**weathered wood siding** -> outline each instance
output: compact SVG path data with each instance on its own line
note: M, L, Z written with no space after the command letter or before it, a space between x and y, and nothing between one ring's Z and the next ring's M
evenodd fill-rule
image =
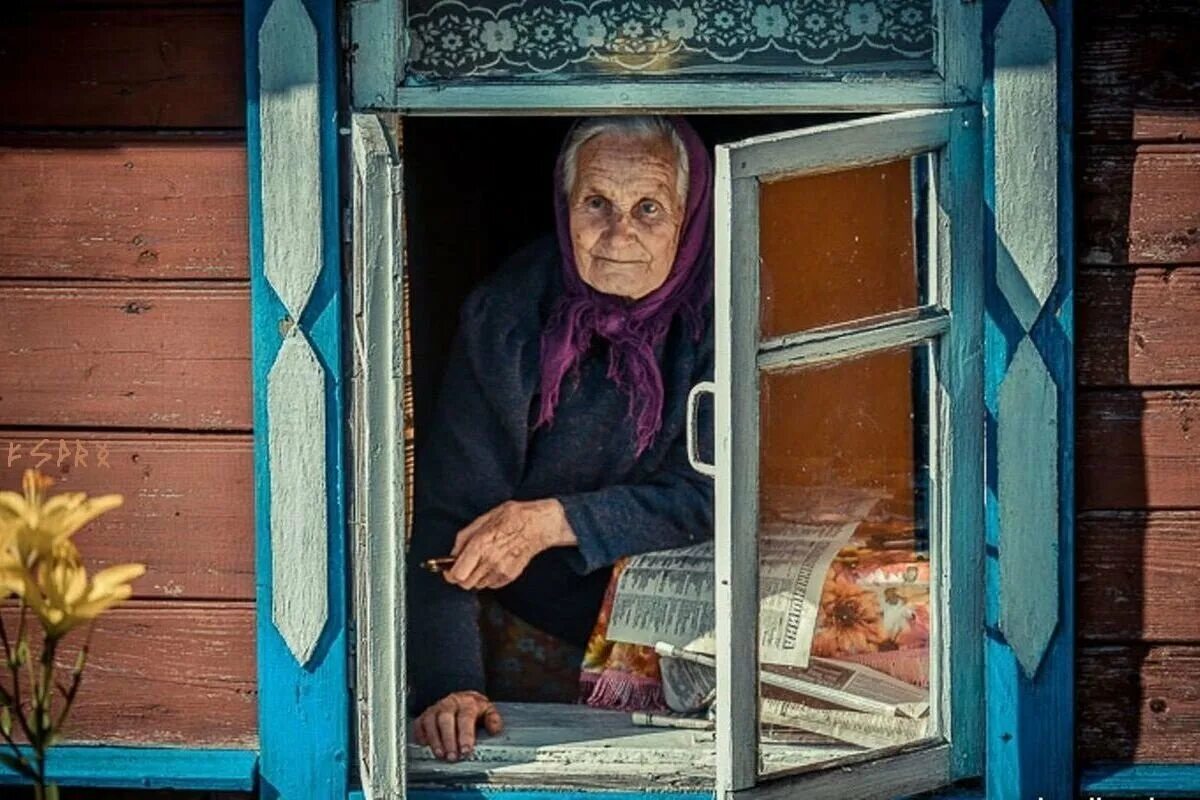
M241 5L237 0L196 0L174 3L143 0L15 3L0 20L0 437L0 486L19 486L20 472L50 455L41 468L58 478L58 488L125 495L125 504L79 534L86 558L97 566L131 560L146 561L149 573L135 584L136 598L97 625L89 673L68 735L69 741L254 747L257 743L250 346Z
M1200 620L1194 597L1200 562L1200 56L1194 37L1200 26L1200 5L1191 0L1100 0L1079 9L1077 35L1078 321L1078 633L1078 753L1081 761L1200 762Z

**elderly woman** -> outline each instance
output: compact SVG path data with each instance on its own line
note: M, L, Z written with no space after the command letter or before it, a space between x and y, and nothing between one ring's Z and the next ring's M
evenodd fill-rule
M597 118L576 124L564 143L555 172L557 235L525 248L467 298L428 437L419 457L411 564L450 554L458 560L440 576L414 569L410 578L409 658L416 741L430 746L436 757L454 760L472 753L478 723L494 734L503 726L485 686L477 592L490 591L505 608L545 632L582 648L595 624L613 563L625 556L695 543L712 536L712 482L691 469L686 455L685 402L691 386L712 376L711 291L711 167L705 146L682 118Z

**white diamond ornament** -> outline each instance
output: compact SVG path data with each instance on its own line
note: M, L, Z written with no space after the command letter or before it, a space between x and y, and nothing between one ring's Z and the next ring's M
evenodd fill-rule
M1012 0L996 29L993 115L995 130L995 222L997 238L997 284L1026 331L1031 329L1058 281L1058 176L1057 105L1056 32L1040 0Z
M1018 347L999 391L997 439L998 483L1000 517L999 556L999 627L1027 677L1034 678L1059 621L1059 438L1057 388L1045 364L1032 342L1026 336Z
M293 326L284 339L267 379L267 419L270 472L270 522L272 586L272 620L298 663L305 664L311 658L328 617L328 530L325 439L326 417L324 371L305 337Z
M298 321L315 285L323 260L317 37L313 23L300 0L274 0L259 31L261 188L264 273L293 320Z

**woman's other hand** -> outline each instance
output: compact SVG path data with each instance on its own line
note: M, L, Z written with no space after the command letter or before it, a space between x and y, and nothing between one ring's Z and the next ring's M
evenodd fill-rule
M482 515L458 533L451 555L457 557L454 567L443 574L447 581L467 590L492 589L503 587L520 576L534 556L550 547L575 545L577 540L567 520L562 504L555 498L534 501L507 501Z
M502 717L487 697L476 691L462 691L451 693L424 711L414 723L414 738L416 743L429 746L437 758L452 761L469 757L475 749L476 727L481 722L489 734L496 735L504 728Z

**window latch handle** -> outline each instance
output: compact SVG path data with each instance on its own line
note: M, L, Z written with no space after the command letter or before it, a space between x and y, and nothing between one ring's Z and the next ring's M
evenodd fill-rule
M709 380L695 384L690 390L687 401L686 418L687 454L690 464L697 472L712 477L716 477L716 467L701 460L699 450L698 431L696 425L696 411L701 395L706 393L713 396L715 402L715 384Z

